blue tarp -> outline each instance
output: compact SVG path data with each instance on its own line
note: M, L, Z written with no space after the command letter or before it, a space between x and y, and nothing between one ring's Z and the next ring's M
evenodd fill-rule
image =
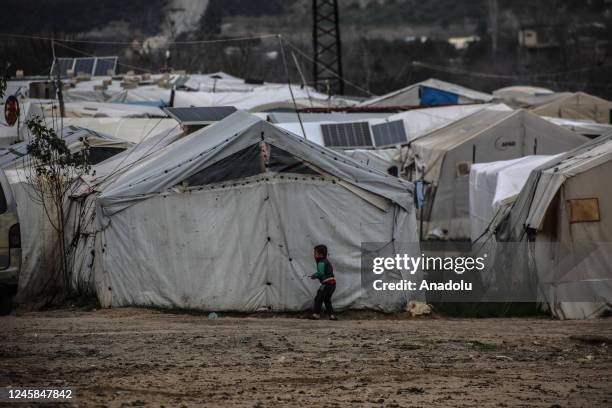
M458 95L450 92L444 91L438 89L425 86L420 86L420 106L427 106L450 105L458 104Z

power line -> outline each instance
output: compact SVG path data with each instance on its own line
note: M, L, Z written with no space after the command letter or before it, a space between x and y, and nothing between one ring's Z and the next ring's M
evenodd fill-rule
M49 37L34 35L29 35L5 33L0 33L1 36L24 39L29 39L60 42L67 43L77 43L101 45L132 45L134 41L113 41L91 40L67 39L60 39ZM169 41L164 43L164 45L191 45L213 43L219 43L236 42L253 40L277 37L280 34L263 34L258 35L220 39L202 40L176 41Z
M56 41L54 44L60 46L64 48L88 57L96 57L96 55L85 52L69 46ZM153 71L146 68L134 66L133 65L117 62L117 65L123 66L127 68L144 71L150 73L154 73Z
M579 82L573 81L565 81L537 79L541 77L552 77L571 73L584 72L596 69L607 68L612 67L612 65L602 65L595 67L585 67L578 69L559 72L538 74L512 75L497 74L465 70L460 68L449 67L426 63L418 61L413 61L413 66L420 68L457 75L497 79L504 79L504 80L537 82L541 83L583 86L588 85L602 87L612 87L612 84L594 83L590 81Z
M283 38L284 42L288 45L309 62L315 63L315 61L299 48L293 44L284 37ZM341 78L336 74L334 72L330 71L331 74L336 76L339 79L341 79L346 83L350 85L356 89L361 91L369 95L370 96L376 96L368 90L361 87L343 78Z

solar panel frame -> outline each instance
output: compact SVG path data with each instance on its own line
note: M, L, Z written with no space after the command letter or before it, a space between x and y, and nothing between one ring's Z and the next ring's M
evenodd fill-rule
M372 126L372 133L376 147L392 146L408 142L408 140L404 125L402 120L396 120L373 125Z
M207 125L221 120L237 111L236 107L232 106L216 106L212 107L182 107L174 108L170 107L164 108L164 111L182 125Z
M106 76L108 70L113 70L113 76L116 72L116 68L118 60L118 57L114 56L109 57L97 57L93 71L93 76Z
M83 58L75 58L73 69L74 73L78 75L78 74L82 73L89 74L93 74L94 66L95 68L96 58L92 57L85 57Z
M65 77L68 75L68 70L72 70L76 74L83 73L95 76L106 76L109 69L113 70L113 76L116 72L116 68L118 64L118 56L110 56L106 57L98 57L58 58L53 61L51 68L51 75L56 76L58 67L60 76Z
M329 147L348 148L373 148L372 137L368 122L341 122L343 123L325 124L321 124L321 129L323 136L325 146Z

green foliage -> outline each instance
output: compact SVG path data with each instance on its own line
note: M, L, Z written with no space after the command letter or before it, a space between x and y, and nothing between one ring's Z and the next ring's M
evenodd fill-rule
M88 173L91 167L88 160L89 152L89 145L87 139L82 139L85 148L79 151L71 152L63 138L58 136L54 129L47 127L43 120L37 116L25 122L32 136L32 140L27 147L27 151L32 161L32 165L36 175L53 179L60 177L65 178L63 182L67 182L76 175Z

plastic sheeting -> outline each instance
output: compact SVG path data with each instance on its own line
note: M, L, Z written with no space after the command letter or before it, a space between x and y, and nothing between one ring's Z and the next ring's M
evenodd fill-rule
M471 165L470 176L469 205L470 211L471 239L473 243L484 234L500 211L513 203L525 184L532 170L555 158L557 156L527 156L518 159Z

